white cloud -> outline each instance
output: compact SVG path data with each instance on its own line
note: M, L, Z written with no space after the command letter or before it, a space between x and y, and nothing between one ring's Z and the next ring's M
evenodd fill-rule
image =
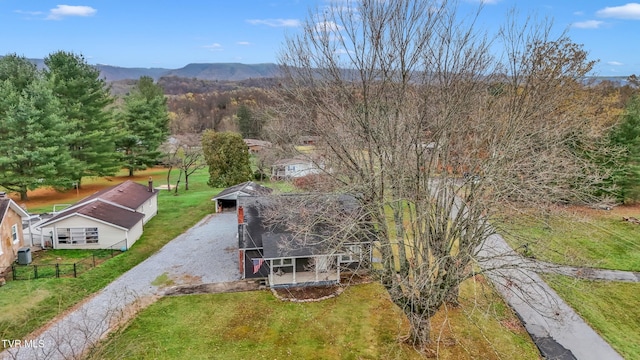
M573 15L580 16L584 15L584 12L582 11L575 11L573 14Z
M241 45L246 46L251 45L251 43L246 41L241 41L237 42L237 45Z
M213 43L213 44L201 46L204 48L208 49L212 51L223 51L223 48L221 44L217 43Z
M343 27L334 22L328 21L326 22L319 22L315 24L316 30L319 31L324 32L328 32L339 31L343 29Z
M302 24L299 20L295 19L248 19L247 22L254 25L266 25L272 27L298 27Z
M38 16L43 14L43 12L39 11L31 11L15 10L14 12L19 14L26 15L34 16Z
M640 20L640 3L630 3L621 6L607 7L597 11L596 14L601 17L606 17L624 19L633 19Z
M600 26L605 23L603 21L593 20L586 20L588 21L577 22L572 24L572 27L576 28L587 29L596 29L600 27Z
M624 64L620 62L616 61L611 61L607 62L608 65L615 66L623 66Z
M72 16L80 16L84 17L96 15L97 10L91 7L87 6L56 5L58 7L51 9L47 18L51 20L59 20L65 17Z

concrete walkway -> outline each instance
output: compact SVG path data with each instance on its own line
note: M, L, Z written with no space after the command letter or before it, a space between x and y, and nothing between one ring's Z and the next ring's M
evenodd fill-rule
M38 335L30 338L26 346L10 348L0 354L0 359L23 359L27 360L42 359L50 360L79 358L82 353L102 338L115 326L135 316L136 312L152 303L170 289L166 285L178 286L239 281L240 275L238 268L236 235L237 231L236 214L231 212L207 216L185 233L174 239L153 255L124 274L95 295L59 318ZM165 277L168 281L160 281Z
M534 260L526 259L527 266L538 273L549 273L584 279L606 281L629 282L640 282L640 272L613 270L571 266L561 265Z
M503 297L516 312L546 359L578 360L613 360L623 358L606 342L554 291L539 277L536 271L556 269L560 271L562 267L543 266L539 263L528 261L515 252L500 235L492 235L482 246L480 264Z

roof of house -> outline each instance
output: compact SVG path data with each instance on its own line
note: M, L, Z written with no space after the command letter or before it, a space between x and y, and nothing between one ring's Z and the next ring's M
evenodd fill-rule
M0 198L0 224L2 224L4 218L7 213L9 208L16 212L20 217L24 218L29 216L27 212L24 210L11 199L6 197L2 197L4 198Z
M247 146L252 147L250 146L255 146L268 147L272 146L272 143L268 141L261 140L255 139L243 139L243 140Z
M92 201L98 198L107 201L132 209L136 209L158 193L156 189L151 188L149 192L149 187L129 180L124 182L97 192L77 202L73 207L85 203Z
M330 251L329 243L316 236L309 236L303 241L294 238L293 234L283 233L275 233L269 232L262 235L263 245L263 258L267 259L271 258L292 257L305 257L326 254Z
M144 218L144 214L134 211L152 197L157 196L157 190L152 188L149 192L149 187L129 180L127 181L109 188L99 191L83 199L39 225L39 227L48 225L76 215L88 217L126 229L130 229L142 219Z
M273 166L284 166L288 165L301 164L314 165L314 161L307 156L303 155L297 155L296 157L290 158L281 159L274 162Z
M284 194L276 197L258 196L240 197L238 205L243 207L247 235L239 238L239 245L240 249L263 248L265 258L274 258L286 256L298 257L328 253L330 246L335 246L334 241L322 241L326 238L319 233L331 234L332 225L316 219L326 217L326 211L334 212L336 221L349 221L349 214L355 214L360 207L358 201L352 196L343 194L339 195L333 194L318 195L306 194ZM312 233L305 229L298 229L301 233L296 230L297 225L305 222L314 224ZM273 215L280 216L273 224L267 224L268 220L266 218Z
M51 224L73 216L82 216L87 217L119 227L128 230L132 228L144 218L144 214L133 210L128 209L105 202L101 198L95 201L89 202L77 207L67 209L61 212L39 226Z
M237 199L238 195L251 196L268 195L273 191L272 189L250 181L235 185L225 189L216 195L212 200L225 199Z

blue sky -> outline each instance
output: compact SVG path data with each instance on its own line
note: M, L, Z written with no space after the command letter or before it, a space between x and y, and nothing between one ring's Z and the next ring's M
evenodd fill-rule
M59 49L83 54L89 63L133 67L152 67L179 68L191 63L238 62L251 64L255 63L276 62L286 34L295 34L310 11L328 5L326 0L109 0L0 0L0 55L15 53L31 58L42 58ZM558 30L568 29L571 39L584 45L591 58L599 61L594 74L602 76L640 74L640 2L605 0L460 0L460 9L466 11L478 6L479 1L486 3L480 21L483 26L494 28L503 21L508 10L515 7L523 16L533 12L539 17L552 17Z

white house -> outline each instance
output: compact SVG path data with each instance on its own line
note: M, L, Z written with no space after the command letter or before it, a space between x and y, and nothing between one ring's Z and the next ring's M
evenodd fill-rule
M157 203L158 192L154 189L151 180L148 186L129 181L103 190L81 200L72 206L56 214L51 218L37 225L43 235L48 234L51 239L51 246L56 249L82 249L129 248L141 237L143 230L143 225L156 215L158 210Z
M272 167L272 179L289 179L303 177L309 175L319 174L324 170L322 165L305 156L295 156L297 157L276 161Z

